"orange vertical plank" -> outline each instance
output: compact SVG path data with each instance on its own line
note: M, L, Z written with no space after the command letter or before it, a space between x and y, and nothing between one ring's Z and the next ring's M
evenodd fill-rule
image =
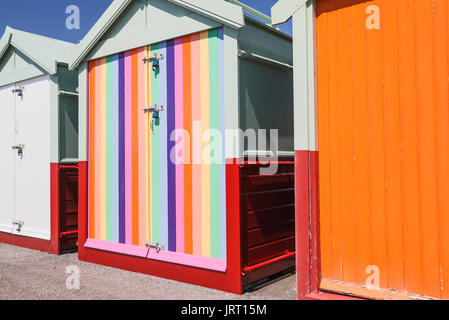
M399 100L399 73L398 50L398 28L397 23L398 19L397 6L396 1L388 0L382 0L382 46L383 68L385 128L386 196L387 231L388 264L388 287L403 292L404 288L403 226L402 209L401 201L402 197L401 144L400 115L401 112Z
M373 259L372 263L378 267L380 271L380 283L381 287L386 287L388 282L387 253L386 233L385 190L384 123L383 83L382 62L382 18L383 10L380 1L374 1L370 3L379 7L381 15L380 26L380 30L374 29L367 30L367 41L368 101L370 137L369 141L371 162L370 170L371 192L371 213L372 233L373 251L372 255Z
M191 157L192 151L191 143L192 129L192 86L191 81L192 77L191 70L191 36L186 36L183 40L183 55L184 63L183 61L184 107L184 128L189 135L188 137L184 137L185 166L184 171L184 187L185 193L184 197L185 201L184 207L185 213L185 254L193 254L193 206L192 201L193 197L192 186L192 161Z
M404 268L405 288L408 293L417 294L422 294L421 236L419 213L419 189L417 149L418 144L417 129L416 98L416 52L414 35L415 31L414 15L415 9L414 1L406 0L397 0L398 8L398 36L399 58L400 109L404 111L401 114L402 158L402 202L404 217L403 216L404 254Z
M317 60L319 63L317 65L317 94L319 130L319 163L320 173L319 177L320 193L320 237L321 259L321 276L325 279L331 279L332 271L332 230L331 207L331 187L330 183L331 177L330 165L329 161L330 157L330 140L329 97L329 81L328 60L329 54L327 37L328 25L328 1L320 1L317 5Z
M341 172L340 184L341 200L341 205L339 213L341 219L342 275L342 280L354 283L356 280L356 250L355 243L357 230L355 222L354 203L354 138L353 113L353 76L352 53L351 48L352 12L351 5L354 0L340 0L341 7L338 11L337 16L338 33L337 52L337 69L338 81L334 84L337 86L338 98L336 107L338 111L338 115L340 127L339 141L338 141L340 156L340 167L335 168Z
M448 95L449 81L449 65L448 61L449 55L448 47L449 41L448 23L449 13L449 6L448 1L435 1L434 32L434 38L435 44L434 51L435 61L438 62L434 64L435 76L435 88L436 104L437 122L436 126L437 130L438 169L438 193L439 233L440 251L439 251L441 271L441 284L442 288L441 299L449 299L449 203L446 196L449 195L449 125L449 99Z
M366 49L366 28L364 27L366 16L365 11L366 7L366 3L355 3L352 9L352 49L353 53L352 57L353 65L352 73L354 78L353 81L354 117L353 115L355 142L354 140L355 160L355 204L356 212L355 221L357 229L355 240L357 261L356 283L364 285L367 277L366 268L371 265L371 247L370 202L370 168L369 137L367 93L367 78Z
M420 211L423 249L421 262L423 266L423 296L440 297L438 245L438 228L436 198L436 173L435 119L434 80L433 72L434 68L432 18L433 5L431 1L416 1L415 13L416 29L416 59L417 77L416 90L419 138L418 144L420 191Z
M334 1L330 3L331 7L328 16L328 28L327 32L328 42L328 49L330 53L328 57L329 61L329 118L331 135L330 136L330 158L329 156L331 178L330 182L331 190L331 210L332 232L332 252L331 257L333 269L332 267L331 279L342 280L342 260L341 255L342 245L341 240L342 236L341 229L341 196L340 169L341 165L340 160L340 120L337 107L338 103L338 64L337 57L339 53L338 51L339 31L337 20L338 11L336 5L338 4Z
M138 50L133 50L131 58L131 78L132 84L131 111L132 133L131 131L132 147L132 155L133 153L132 162L132 245L139 245L139 186L138 155L139 150L138 147L138 110L138 62Z
M90 61L89 64L89 129L88 133L89 139L89 214L89 233L88 237L95 240L95 133L95 92L96 88L95 83L96 83L95 76L95 68L96 66L95 61Z

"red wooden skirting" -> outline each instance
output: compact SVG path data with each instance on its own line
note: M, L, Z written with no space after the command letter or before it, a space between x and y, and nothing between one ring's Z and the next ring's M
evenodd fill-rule
M54 249L52 245L51 241L27 237L0 232L0 243L10 244L16 246L39 251L46 252L54 253Z

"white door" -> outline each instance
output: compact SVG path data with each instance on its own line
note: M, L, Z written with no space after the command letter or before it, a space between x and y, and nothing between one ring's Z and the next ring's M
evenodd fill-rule
M14 85L0 87L0 205L0 232L4 232L11 233L13 228L14 210L14 189L15 155L12 147L15 143L14 125L15 123L15 97L13 91L15 87Z
M16 171L15 176L15 222L24 223L19 232L15 227L12 232L19 235L50 240L50 234L50 110L50 80L49 75L31 80L16 84L16 87L24 87L22 96L16 95L16 117L15 144L23 146L22 154L16 152L15 161Z

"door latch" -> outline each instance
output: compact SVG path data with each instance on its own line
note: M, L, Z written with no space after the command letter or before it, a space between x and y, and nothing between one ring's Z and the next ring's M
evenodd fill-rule
M13 225L17 225L16 231L20 233L22 228L25 223L22 221L13 221Z
M13 146L12 145L12 149L15 151L16 149L17 151L18 156L22 156L23 154L23 150L25 147L25 145L23 144L18 144Z
M25 88L23 86L12 90L13 94L16 94L17 93L19 97L23 97L23 92Z
M146 247L151 249L155 249L158 254L161 250L165 250L164 246L158 243L151 243L148 241L146 241L145 244Z
M165 108L163 105L159 105L155 104L156 105L145 107L143 109L145 113L150 112L152 113L152 117L155 119L157 119L159 118L159 114L160 112L165 110Z

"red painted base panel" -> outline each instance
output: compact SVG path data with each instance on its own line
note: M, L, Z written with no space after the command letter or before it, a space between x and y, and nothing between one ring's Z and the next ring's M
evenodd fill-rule
M297 284L298 300L307 299L308 294L319 292L319 271L320 265L319 258L319 237L318 210L319 206L318 201L318 152L297 150L295 153L295 212L296 234L296 248Z
M0 232L0 243L3 243L16 246L39 251L46 252L54 253L54 249L50 240L45 240L22 236L9 234L8 233Z
M239 287L235 283L229 273L224 273L200 269L163 262L159 261L107 252L86 248L83 249L83 254L79 256L80 260L97 264L150 275L158 277L210 288L227 292L238 294L242 293Z

